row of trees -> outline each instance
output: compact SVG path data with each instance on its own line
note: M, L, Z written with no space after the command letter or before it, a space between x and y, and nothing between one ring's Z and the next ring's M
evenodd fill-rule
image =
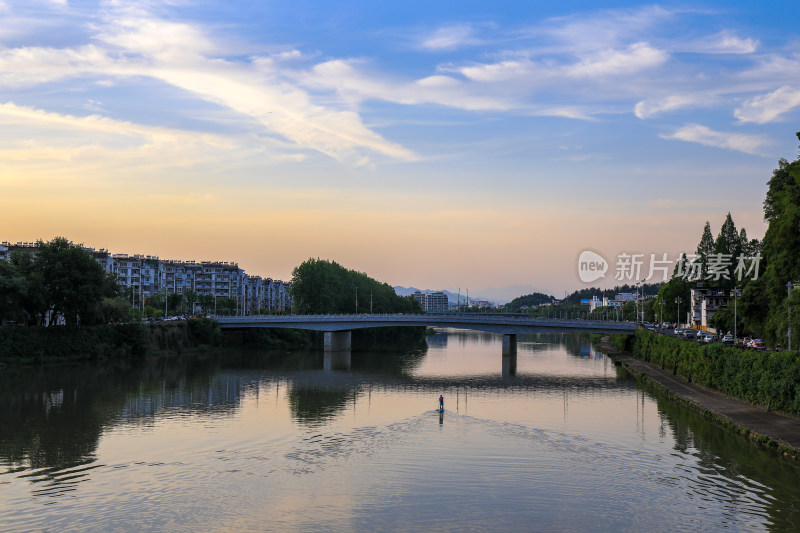
M139 314L145 318L178 315L191 315L198 311L203 313L223 315L235 315L238 311L238 305L236 299L228 297L216 297L212 295L200 294L192 290L186 290L183 294L170 292L166 289L149 296L141 296L132 287L124 290L124 299L132 309L132 314L135 318ZM266 314L266 310L261 310Z
M574 318L620 320L636 320L641 318L641 309L633 302L628 302L619 308L613 307L599 307L590 312L589 307L581 301L600 295L615 295L619 293L642 293L646 295L656 294L662 287L663 283L646 283L640 286L625 284L616 286L612 289L588 288L577 290L563 298L558 305L554 305L555 297L541 293L534 293L516 298L506 305L506 309L513 311L520 311L523 305L534 307L527 310L529 316L539 318ZM653 317L653 307L652 302L645 302L645 317Z
M26 251L16 251L12 253L9 261L0 261L0 324L12 323L41 326L44 322L89 325L127 319L129 304L119 296L119 288L114 276L105 272L101 265L88 253L63 237L58 237L47 243L38 241L36 255Z
M691 289L700 288L711 288L731 294L735 290L740 292L752 278L757 276L760 265L761 242L756 239L748 239L745 228L738 231L730 213L728 213L716 237L712 236L710 223L706 222L693 258L684 254L675 267L672 278L662 287L650 309L649 320L685 323L692 304L690 300ZM730 308L730 322L729 324L726 309L715 315L720 329L733 330L733 321L734 309ZM746 272L751 266L753 270Z
M422 312L420 305L410 296L402 297L397 295L392 286L375 280L363 273L343 267L334 261L317 259L307 260L293 269L291 286L294 312L301 314L339 314L372 312L377 313L417 313Z
M741 278L730 269L723 278L706 284L706 287L720 288L736 295L735 305L718 311L711 320L711 325L720 330L731 331L735 329L742 334L760 337L771 346L786 346L790 330L800 333L800 313L791 313L792 308L800 310L800 292L791 289L800 279L800 203L800 157L791 163L782 158L768 183L768 190L763 205L765 221L769 224L763 240L748 240L744 228L737 234L729 214L716 240L712 242L707 224L696 253L707 262L711 255L722 253L755 257L746 266L753 269L748 275ZM667 309L675 309L675 299L679 297L689 305L689 288L696 287L697 283L675 276L659 295L660 302ZM737 266L734 260L731 269ZM794 347L800 345L795 341Z

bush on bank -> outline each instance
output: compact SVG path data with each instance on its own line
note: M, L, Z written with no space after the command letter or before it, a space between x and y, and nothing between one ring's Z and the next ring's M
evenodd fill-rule
M113 358L137 357L145 354L149 346L148 328L138 324L121 324L78 327L0 327L0 361L11 363L33 364L50 362Z
M800 358L796 352L755 351L726 346L718 343L707 345L658 334L644 330L637 330L634 336L614 335L611 340L616 346L629 352L638 358L671 370L676 375L752 404L762 405L800 416Z

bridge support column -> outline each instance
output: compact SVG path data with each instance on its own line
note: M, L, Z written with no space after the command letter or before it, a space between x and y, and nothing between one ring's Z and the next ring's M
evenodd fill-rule
M351 350L351 331L347 330L345 331L324 331L324 351L326 352L346 350Z
M516 376L517 366L517 334L504 334L502 340L502 374L504 380Z
M349 370L351 367L351 331L324 331L324 358L323 367L325 371L338 370Z

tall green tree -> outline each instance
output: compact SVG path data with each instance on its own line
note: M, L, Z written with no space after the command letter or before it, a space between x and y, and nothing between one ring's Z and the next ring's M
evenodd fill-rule
M764 203L764 215L768 225L762 244L762 277L759 283L748 283L741 300L749 312L744 321L755 320L750 314L751 311L758 319L753 325L760 323L762 334L770 344L785 343L788 309L788 296L787 283L800 281L800 198L800 157L791 163L781 158L768 183L768 189ZM800 141L800 131L797 135Z
M46 295L48 306L56 316L62 316L68 325L91 324L103 322L103 314L101 303L104 298L117 297L119 289L114 277L104 271L101 265L86 251L62 237L58 237L49 242L38 241L36 256L33 265L35 271L40 276Z
M714 244L714 248L713 253L718 254L728 254L735 256L739 254L741 250L741 242L739 234L734 223L730 212L729 211Z
M715 242L711 230L710 224L707 220L702 235L697 247L696 252L697 256L696 260L700 262L699 280L705 279L707 272L707 267L710 256L714 253L714 248Z

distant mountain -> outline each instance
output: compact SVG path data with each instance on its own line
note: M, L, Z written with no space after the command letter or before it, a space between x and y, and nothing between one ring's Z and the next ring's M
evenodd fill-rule
M441 292L447 295L449 304L456 305L458 300L459 294L446 290L442 290L418 289L414 287L410 287L394 286L395 293L401 296L405 296L410 295L419 290L422 293L426 293ZM469 301L472 302L486 300L484 301L498 302L498 300L479 296L469 295ZM460 296L462 305L466 304L466 294L462 292ZM504 303L503 301L499 301L500 304Z

